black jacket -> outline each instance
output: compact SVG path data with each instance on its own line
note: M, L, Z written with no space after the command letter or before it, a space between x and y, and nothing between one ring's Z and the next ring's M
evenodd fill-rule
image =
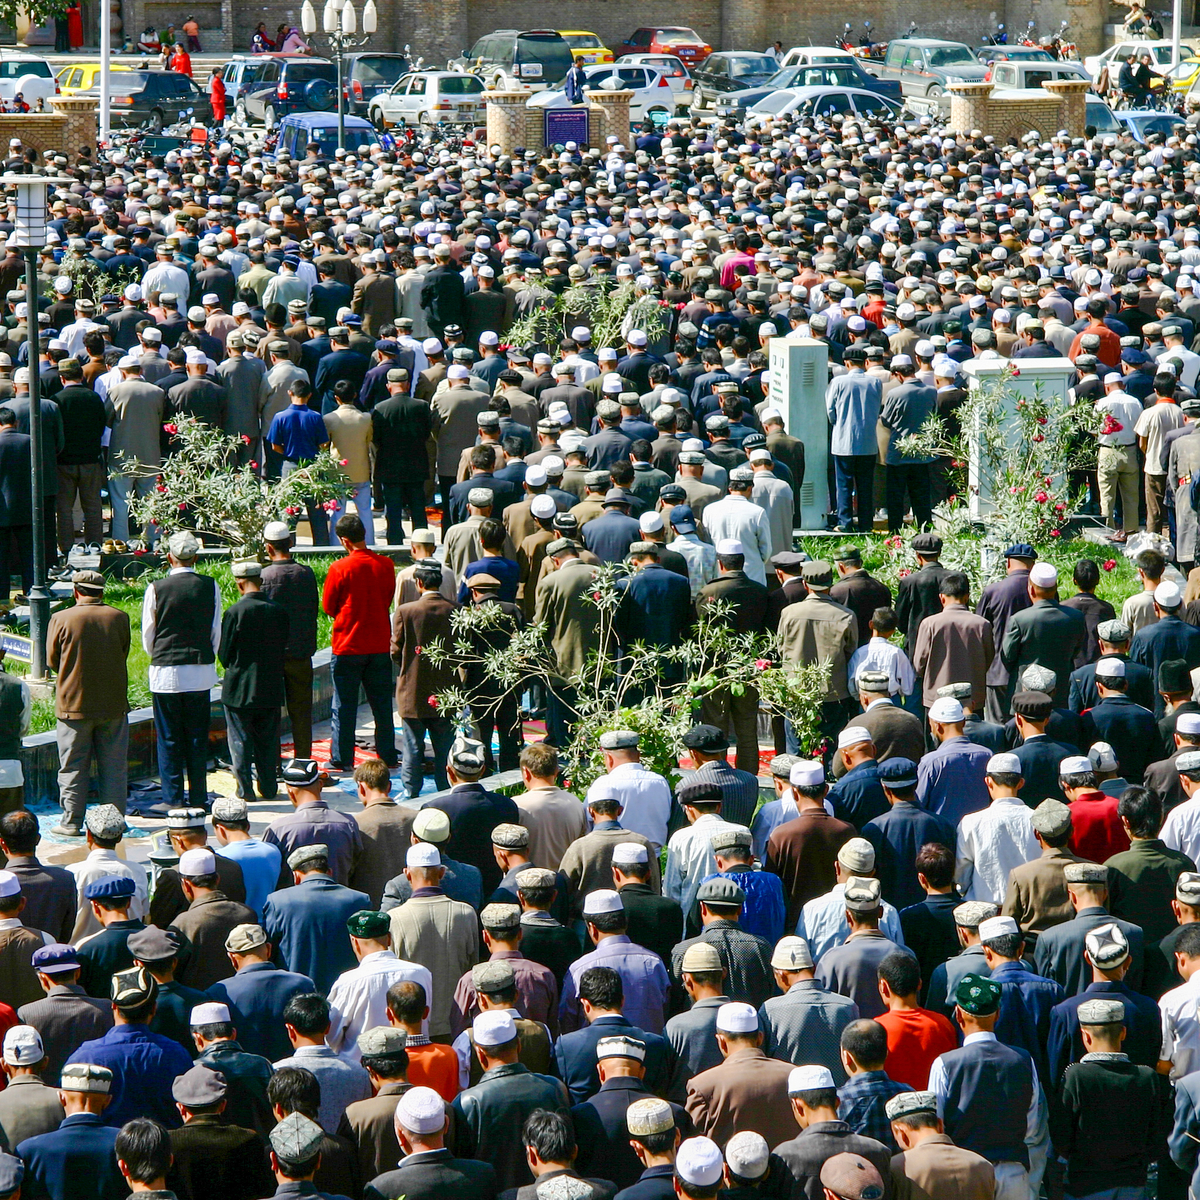
M948 572L938 563L927 565L900 580L895 605L898 627L905 634L905 649L910 655L914 652L920 622L926 617L943 611L939 595L941 581Z
M372 435L376 450L376 477L381 484L422 482L429 478L427 442L432 430L432 414L429 404L410 395L393 395L377 403L372 411Z
M458 1200L496 1200L498 1187L495 1169L488 1163L472 1159L455 1158L447 1148L407 1156L399 1167L376 1178L364 1188L364 1200L395 1200L396 1196L409 1200L445 1200L448 1196Z
M32 525L31 472L30 437L20 433L13 427L0 429L0 529Z
M260 592L250 592L224 612L218 656L225 669L221 697L226 706L238 708L254 707L277 708L284 704L284 683L283 668L290 624L287 611Z
M427 315L431 326L444 328L447 324L455 323L462 324L466 319L465 288L459 269L453 266L437 267L426 275L421 291L420 302Z

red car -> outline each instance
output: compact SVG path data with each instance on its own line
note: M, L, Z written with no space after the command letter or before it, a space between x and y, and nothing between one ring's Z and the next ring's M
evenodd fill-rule
M704 61L712 52L712 48L690 27L642 27L635 31L631 37L622 43L622 50L618 58L634 53L650 53L675 55L691 68Z

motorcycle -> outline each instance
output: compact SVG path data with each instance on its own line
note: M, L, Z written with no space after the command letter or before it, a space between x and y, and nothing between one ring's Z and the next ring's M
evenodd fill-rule
M881 60L885 57L888 43L884 41L879 41L875 39L872 22L867 18L864 22L864 31L859 40L859 48L856 52L859 57L875 60Z
M1036 48L1041 48L1035 33L1035 20L1030 20L1024 33L1019 37L1018 44L1025 47Z
M995 33L983 35L981 40L983 45L1001 46L1007 45L1008 40L1008 36L1005 24L1002 22L997 24Z
M852 40L852 26L850 22L844 22L842 34L835 36L835 41L837 46L844 51L852 53L856 50Z

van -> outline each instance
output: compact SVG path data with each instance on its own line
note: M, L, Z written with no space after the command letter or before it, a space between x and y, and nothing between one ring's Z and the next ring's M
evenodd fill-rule
M308 145L315 142L320 146L322 156L332 159L337 146L338 122L336 113L316 112L300 112L287 115L280 120L275 152L286 151L295 159L302 160L306 157ZM363 118L351 115L344 115L344 144L347 151L356 154L379 140L379 135L369 122Z
M995 62L990 68L989 77L996 90L1039 88L1044 82L1060 79L1076 79L1091 82L1090 78L1080 62L1056 61L1049 62L1012 60Z
M450 64L450 68L480 74L491 88L521 84L534 92L561 85L573 62L570 45L558 31L548 29L524 31L510 29L496 31L478 39L472 48Z

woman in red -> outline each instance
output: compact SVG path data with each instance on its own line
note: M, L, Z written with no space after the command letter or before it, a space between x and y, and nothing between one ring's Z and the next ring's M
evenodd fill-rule
M226 118L226 89L219 69L214 67L209 82L209 91L213 114L214 125L223 125Z
M182 43L178 43L170 60L170 69L192 78L192 68L190 56L184 48Z
M66 14L68 30L68 42L72 51L81 48L84 40L80 4L72 3L67 7Z

